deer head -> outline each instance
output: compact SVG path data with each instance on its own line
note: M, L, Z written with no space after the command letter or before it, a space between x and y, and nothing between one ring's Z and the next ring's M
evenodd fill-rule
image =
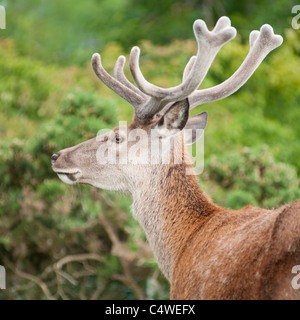
M95 73L102 82L133 106L135 112L132 123L127 126L119 126L109 132L70 148L62 150L53 155L51 159L53 169L63 181L69 184L80 183L86 183L101 188L131 192L141 178L140 171L144 170L143 178L150 165L156 155L149 156L151 132L157 132L152 137L157 137L160 142L167 141L173 144L169 151L173 152L170 161L186 161L186 153L182 151L182 141L189 145L201 136L195 130L205 128L207 121L207 113L204 112L189 118L189 110L205 102L219 100L231 94L240 88L248 79L268 53L281 44L282 40L281 36L273 34L272 28L268 25L263 25L260 31L252 31L250 35L250 50L245 60L238 70L227 80L215 87L202 90L197 90L202 82L216 55L223 45L235 37L236 31L230 24L229 18L221 17L212 31L208 30L204 21L196 20L193 27L198 46L197 55L192 57L184 70L182 83L176 87L168 88L162 88L148 82L144 77L139 66L140 49L136 46L131 50L129 64L132 76L135 82L136 87L127 79L124 73L125 57L121 55L116 62L113 77L106 72L101 63L101 58L99 54L94 54L92 58L92 66ZM138 135L140 156L142 163L128 160L135 158L136 154L130 151L137 141L131 137L134 131ZM116 151L110 156L106 156L104 162L99 151L105 149L108 154L110 149ZM188 129L191 134L184 139L183 131ZM162 161L155 159L155 171ZM121 159L127 159L124 163Z

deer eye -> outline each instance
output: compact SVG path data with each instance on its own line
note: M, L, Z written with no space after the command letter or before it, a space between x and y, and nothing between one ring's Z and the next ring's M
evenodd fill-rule
M119 135L116 135L114 138L114 142L119 143L123 140L122 139Z

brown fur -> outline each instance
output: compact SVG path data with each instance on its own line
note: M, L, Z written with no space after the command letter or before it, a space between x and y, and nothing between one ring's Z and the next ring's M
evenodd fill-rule
M291 272L293 266L300 263L300 201L296 201L275 210L269 210L248 206L240 210L230 210L220 208L207 199L199 187L195 178L183 174L183 167L178 166L169 168L166 179L162 183L161 195L160 199L162 211L168 218L163 229L173 243L176 258L173 267L171 282L171 299L300 299L300 292L292 288L291 283L293 276Z

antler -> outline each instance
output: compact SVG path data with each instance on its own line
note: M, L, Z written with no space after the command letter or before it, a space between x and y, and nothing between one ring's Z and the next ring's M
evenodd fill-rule
M205 77L216 55L223 45L235 37L236 33L235 28L231 27L230 19L226 17L221 17L217 22L213 30L209 31L203 20L196 20L193 26L195 37L197 41L198 47L197 55L192 57L186 66L183 75L183 80L181 84L175 87L167 88L162 88L148 82L144 77L140 69L139 64L140 49L137 47L133 47L130 54L129 62L130 70L136 85L135 87L126 77L124 73L124 68L126 59L123 55L117 59L114 70L114 78L106 72L101 63L101 58L99 54L94 54L92 58L92 65L95 73L99 78L103 82L111 89L127 101L134 107L136 116L141 122L146 122L170 103L182 100L188 97L191 109L205 102L213 101L221 99L230 95L240 88L250 77L269 52L282 44L282 37L278 35L274 35L272 27L268 25L263 25L259 31L252 31L250 35L250 49L246 58L238 70L228 79L222 83L214 87L201 90L196 90L200 85Z
M251 76L266 56L273 50L282 44L283 38L279 35L274 35L273 28L269 25L266 24L261 27L260 31L255 30L251 32L249 37L250 47L248 54L244 61L233 75L222 83L214 87L193 92L189 97L190 109L191 109L201 104L222 99L232 94L245 84L245 83ZM188 64L186 68L188 73L191 68ZM194 64L194 58L189 64Z
M133 86L124 74L125 56L120 56L117 60L114 71L115 79L106 72L101 63L101 59L99 54L94 54L92 58L92 65L95 73L106 85L127 101L134 107L137 118L143 121L150 119L165 106L170 102L183 100L199 87L216 55L223 45L236 36L236 30L230 24L229 18L225 17L221 17L212 31L208 31L206 24L203 20L196 20L193 26L194 32L198 45L198 50L197 55L193 61L194 62L183 82L178 86L166 89L159 87L148 82L144 77L140 69L139 64L140 49L136 46L131 50L129 63L131 72L137 87Z
M101 63L101 57L98 53L94 53L92 57L92 66L95 73L102 82L116 93L135 107L143 103L143 100L141 96L136 92L124 85L119 81L114 78L109 74L106 71L103 67Z

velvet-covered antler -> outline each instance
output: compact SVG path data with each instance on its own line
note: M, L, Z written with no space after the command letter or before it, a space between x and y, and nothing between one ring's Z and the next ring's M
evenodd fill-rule
M284 39L279 35L274 35L273 28L269 25L266 24L261 27L260 31L255 30L251 32L249 38L250 46L249 53L241 65L233 75L222 83L214 87L193 92L189 97L190 109L191 109L201 104L222 99L232 94L245 84L245 83L251 76L266 56L274 49L281 45Z
M137 119L144 123L150 120L169 103L179 101L188 98L191 108L206 102L218 100L228 96L240 88L246 82L268 53L277 47L282 43L282 37L278 35L274 35L272 27L268 25L263 25L260 31L252 31L250 35L250 49L246 58L238 70L228 79L219 85L211 88L201 90L197 90L205 77L216 55L224 44L225 44L236 36L236 30L231 26L230 19L226 17L221 17L216 24L212 31L208 30L204 20L196 20L193 26L195 37L197 41L198 47L197 55L192 57L184 70L182 83L176 87L166 88L162 88L148 82L144 77L140 69L139 64L140 49L134 46L131 51L129 61L130 70L136 85L135 87L126 77L124 73L124 68L126 60L124 56L120 56L117 60L115 65L113 77L106 72L101 63L101 58L99 54L94 54L92 58L92 64L95 74L110 88L134 107Z

